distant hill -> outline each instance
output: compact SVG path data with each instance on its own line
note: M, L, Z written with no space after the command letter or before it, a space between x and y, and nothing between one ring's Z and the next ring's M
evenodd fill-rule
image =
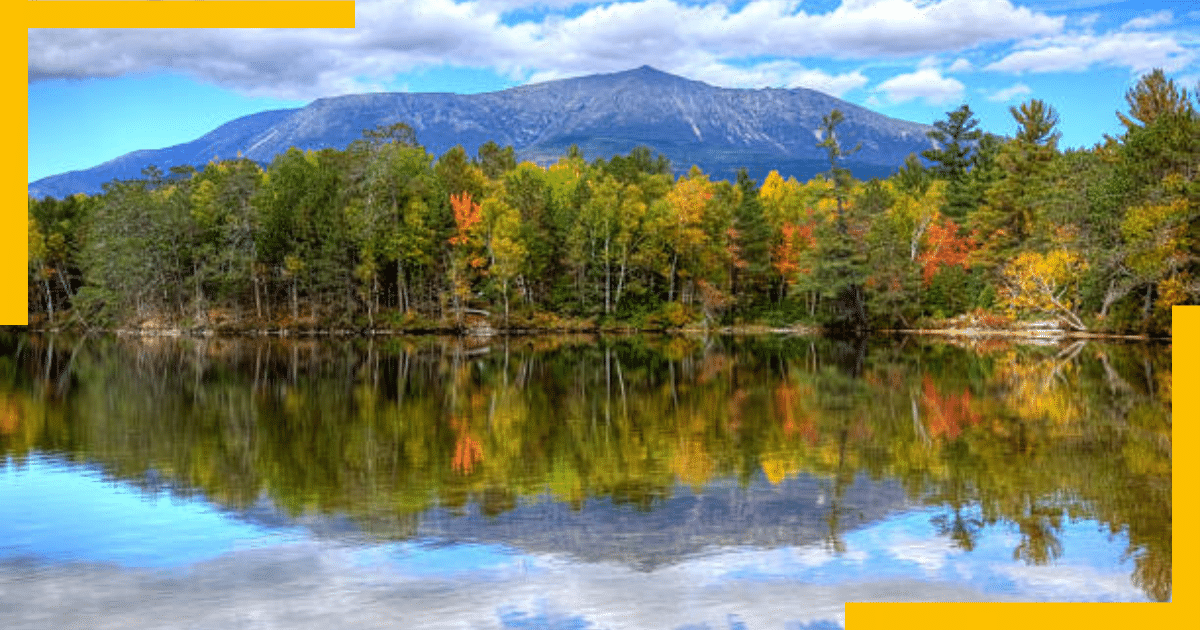
M723 89L644 66L633 70L532 84L496 92L468 95L441 93L371 93L319 99L302 108L262 112L238 118L193 141L163 149L135 151L92 168L43 178L29 184L29 194L36 197L98 192L107 180L138 178L142 169L153 164L164 171L179 165L202 166L214 158L229 159L240 154L265 165L292 146L303 149L342 148L374 127L403 121L413 128L420 143L437 156L460 143L472 157L487 140L515 147L519 158L545 163L563 155L571 144L578 144L587 159L624 154L642 144L668 157L678 173L697 165L715 179L729 179L744 165L759 180L771 169L804 180L829 168L824 150L817 147L821 118L837 107L846 116L838 131L845 147L861 141L862 150L845 163L860 178L892 174L908 154L930 147L926 125L895 119L809 89Z

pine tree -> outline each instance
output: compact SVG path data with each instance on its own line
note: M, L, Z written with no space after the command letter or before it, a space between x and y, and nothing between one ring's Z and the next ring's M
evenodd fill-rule
M935 163L931 170L934 176L947 180L948 184L946 205L942 209L943 213L956 220L960 220L977 207L971 195L967 175L972 166L972 156L984 134L977 128L978 120L974 118L968 105L964 104L958 109L947 113L947 120L934 122L935 129L926 135L939 146L922 152L922 156Z
M1034 234L1041 217L1041 207L1050 182L1051 162L1057 154L1056 143L1061 134L1055 130L1058 120L1057 112L1042 101L1035 99L1009 110L1018 125L1015 138L1002 145L995 162L1001 176L986 192L985 204L972 218L972 222L985 240L985 255L991 263L996 263L1014 254Z
M845 118L839 110L835 109L822 120L821 133L822 141L816 145L826 149L831 167L829 172L833 185L832 194L836 202L834 221L834 232L829 240L823 263L819 269L819 278L823 286L823 295L835 308L831 325L836 328L847 327L856 331L863 331L868 326L862 285L865 278L865 264L861 249L857 247L847 219L847 202L853 181L849 171L840 165L843 159L861 149L861 143L848 150L842 148L835 129Z
M737 185L740 192L740 202L734 213L732 229L733 242L737 249L737 257L741 264L734 264L731 270L731 293L737 297L737 303L740 308L748 307L766 289L766 274L769 268L768 252L770 228L765 218L757 184L749 175L744 167L737 172Z

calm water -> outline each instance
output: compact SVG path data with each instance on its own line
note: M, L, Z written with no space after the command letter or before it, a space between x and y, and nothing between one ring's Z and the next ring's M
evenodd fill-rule
M846 601L1150 601L1171 599L1171 382L1169 346L1084 343L1032 346L993 341L966 346L907 338L853 343L804 338L549 337L479 340L402 338L348 341L55 338L0 334L0 626L283 628L357 627L488 628L838 628Z

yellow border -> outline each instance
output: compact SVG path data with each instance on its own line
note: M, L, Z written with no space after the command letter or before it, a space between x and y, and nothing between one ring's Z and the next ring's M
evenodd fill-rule
M26 28L298 28L315 27L354 28L354 3L350 1L295 1L287 2L235 0L149 2L144 0L119 1L70 1L26 2Z
M27 29L31 27L339 27L354 27L352 2L138 2L98 2L13 2L21 27L8 27L3 80L17 93L17 85L27 86ZM1083 627L1098 628L1185 627L1192 604L1189 572L1173 572L1173 604L879 604L851 603L846 606L847 628L911 628L923 630L938 625L1012 629ZM1180 428L1173 432L1173 440L1186 446L1193 438L1188 420L1200 417L1200 406L1192 388L1200 381L1200 307L1175 307L1174 312L1173 369L1172 391L1182 394L1173 404L1173 416L1185 419ZM14 206L0 217L0 324L25 324L27 315L24 266L26 262L26 220ZM4 170L11 180L7 185L15 203L18 177L22 197L27 197L28 96L10 100L8 120L17 128L8 131L16 150L8 152ZM1191 566L1193 544L1186 535L1173 542L1175 568ZM1173 500L1175 525L1193 523L1190 499L1177 492ZM1194 466L1187 458L1173 470L1173 488L1180 488L1179 478L1194 479Z
M847 603L846 608L846 630L909 628L923 630L933 627L951 627L966 626L973 629L1026 630L1034 628L1050 630L1079 627L1092 629L1175 628L1195 624L1184 621L1196 617L1193 607L1190 567L1196 546L1187 534L1195 521L1193 510L1194 491L1188 483L1181 492L1181 480L1196 479L1195 461L1185 457L1177 467L1172 458L1172 531L1180 529L1186 535L1172 541L1172 567L1182 569L1172 573L1172 603L1004 603ZM1184 420L1177 429L1172 423L1172 446L1183 445L1184 452L1194 439L1192 420L1200 419L1200 399L1195 388L1200 380L1200 306L1177 306L1173 308L1172 345L1172 417Z

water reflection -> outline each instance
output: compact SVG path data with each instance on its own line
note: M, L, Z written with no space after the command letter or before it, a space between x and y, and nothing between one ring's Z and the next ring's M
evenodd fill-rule
M408 575L414 588L462 592L465 580L498 580L509 595L531 585L526 599L498 595L485 617L506 627L615 627L601 598L588 611L534 596L556 579L586 580L596 598L602 583L625 593L651 593L688 600L712 628L735 625L727 602L760 602L760 590L805 591L837 612L759 620L768 626L838 620L846 600L879 598L917 580L922 599L1040 599L1037 583L1072 585L1045 597L1082 600L1169 599L1171 591L1170 363L1168 347L1084 343L1037 347L994 341L967 347L908 339L850 343L801 338L559 337L465 342L451 339L295 340L66 339L10 335L0 338L0 454L7 477L43 466L41 457L78 462L152 501L201 506L254 532L305 532L268 543L321 557L331 553L385 581ZM0 549L5 557L95 560L138 567L137 552L171 556L170 546L134 552L109 538L57 553L49 537L35 538L24 547ZM5 478L4 505L63 495L70 482L17 489ZM200 538L182 546L213 551L178 561L201 565L249 552ZM445 567L475 562L480 553L502 569L454 577ZM205 535L222 529L198 513L177 516ZM113 507L132 532L154 517ZM50 566L36 582L69 580L72 569ZM406 574L403 554L439 576ZM705 599L703 584L746 597ZM748 623L755 605L738 605L738 623ZM879 542L899 522L906 533Z

